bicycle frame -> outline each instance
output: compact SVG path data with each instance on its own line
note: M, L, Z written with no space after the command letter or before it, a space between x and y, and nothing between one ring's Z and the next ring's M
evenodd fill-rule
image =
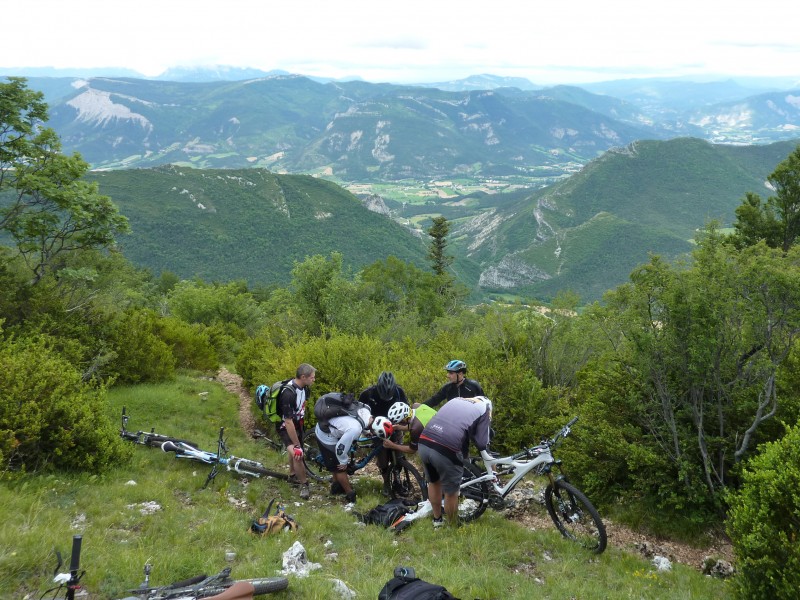
M492 491L503 500L525 476L534 470L536 475L543 475L549 477L551 485L555 480L552 470L553 465L559 466L560 462L553 457L552 450L560 441L570 433L571 426L577 421L577 417L568 422L551 440L543 440L541 444L531 447L516 454L504 457L493 457L485 450L481 451L480 459L486 472L484 475L471 479L460 486L462 490L481 482L486 482ZM508 475L512 476L505 484L501 484L498 475Z

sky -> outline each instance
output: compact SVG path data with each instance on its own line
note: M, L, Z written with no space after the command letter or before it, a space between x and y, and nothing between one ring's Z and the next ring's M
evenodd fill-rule
M6 0L0 12L0 69L36 67L77 68L128 68L153 78L169 68L220 65L257 68L266 71L277 69L312 76L336 78L358 77L371 82L422 83L450 81L477 74L523 77L536 84L582 83L644 77L691 77L698 80L753 76L800 77L800 36L797 25L800 9L790 0L495 0L479 2L470 0L137 0Z

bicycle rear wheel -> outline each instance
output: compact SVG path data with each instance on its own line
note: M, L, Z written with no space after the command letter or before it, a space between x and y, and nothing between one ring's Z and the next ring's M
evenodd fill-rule
M545 491L545 504L552 519L558 529L564 537L576 542L583 547L597 554L601 553L606 549L607 539L605 528L597 510L580 490L564 480L557 480L554 484L548 485Z
M206 598L220 594L227 590L233 585L240 582L251 584L254 589L253 594L254 596L267 594L283 590L288 587L288 579L284 577L275 577L273 578L268 578L237 580L230 580L223 582L213 583L197 591L193 597L200 598Z
M417 504L428 498L427 487L426 483L416 467L405 458L400 456L392 468L391 477L391 494L393 498L400 498Z
M324 466L324 461L319 448L319 443L314 432L307 432L303 437L304 462L307 475L316 481L325 482L329 482L333 479Z
M486 482L482 481L460 489L458 509L459 519L463 522L468 522L476 519L484 513L488 504L489 494L489 488ZM464 471L462 477L462 485L471 480L484 474L474 463L467 463L464 467Z

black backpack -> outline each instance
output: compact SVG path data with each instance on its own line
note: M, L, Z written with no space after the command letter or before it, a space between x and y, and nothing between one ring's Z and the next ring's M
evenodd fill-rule
M405 567L397 567L394 572L395 576L387 582L379 594L378 600L459 600L442 586L424 581L416 577L413 568Z
M364 404L355 400L353 395L336 392L330 392L320 397L316 402L314 406L314 414L320 429L326 433L330 433L329 421L333 418L341 416L350 416L362 421L358 416L358 410L361 408L368 408ZM362 428L368 425L362 422Z
M396 498L391 500L372 509L368 513L358 515L359 519L366 524L373 524L388 528L392 526L396 521L406 514L410 513L412 509L405 505L404 501L400 498Z

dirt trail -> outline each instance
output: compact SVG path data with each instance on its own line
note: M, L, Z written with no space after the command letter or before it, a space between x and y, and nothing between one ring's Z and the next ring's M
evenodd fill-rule
M729 540L722 538L715 540L707 547L699 548L678 542L650 537L629 528L604 519L610 546L650 558L655 555L664 556L676 562L700 569L705 557L720 558L733 563L733 550ZM241 377L222 367L217 374L216 378L228 391L238 396L240 401L239 414L241 427L253 438L256 426L251 407L252 398L249 391L243 386ZM548 517L532 515L527 510L511 517L528 527L537 529L554 527Z

